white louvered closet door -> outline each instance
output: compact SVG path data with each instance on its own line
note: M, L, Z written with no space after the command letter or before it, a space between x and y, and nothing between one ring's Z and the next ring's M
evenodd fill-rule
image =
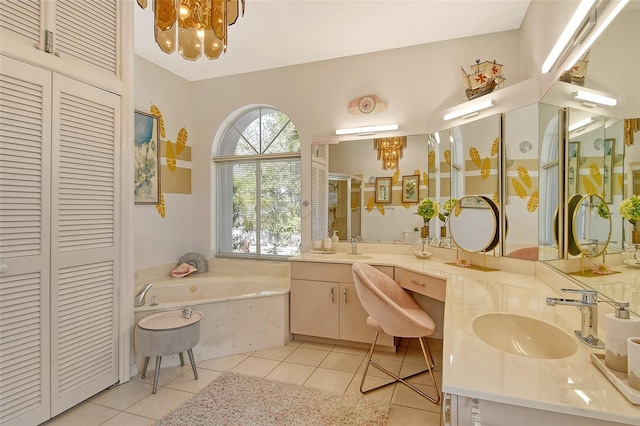
M311 171L312 199L312 240L319 240L327 237L328 233L328 167L327 163L328 151L328 145L314 145L312 148L312 167Z
M52 191L51 268L52 350L52 417L118 381L117 285L118 257L119 243L118 239L119 179L117 171L119 162L120 96L54 74L53 94Z
M51 72L0 55L0 265L0 365L0 424L7 426L37 424L50 418L50 333L49 329L50 199L51 83Z

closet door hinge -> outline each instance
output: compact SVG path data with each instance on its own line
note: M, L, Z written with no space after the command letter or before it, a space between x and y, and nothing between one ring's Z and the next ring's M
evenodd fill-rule
M53 31L45 30L45 46L44 48L45 52L49 53L53 53L54 51L53 42L54 44L54 35Z

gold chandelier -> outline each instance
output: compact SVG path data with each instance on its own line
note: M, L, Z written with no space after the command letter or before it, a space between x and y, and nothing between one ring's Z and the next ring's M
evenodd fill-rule
M407 140L406 136L397 137L377 138L373 141L375 150L377 150L377 159L382 161L383 170L389 170L398 169L399 160L403 155L403 150L407 145Z
M200 58L203 52L208 59L217 59L227 48L227 27L235 23L239 15L240 3L244 17L245 0L153 0L155 39L162 51L169 54L173 53L177 48L182 57L189 60L196 60ZM136 0L144 10L147 6L148 0Z

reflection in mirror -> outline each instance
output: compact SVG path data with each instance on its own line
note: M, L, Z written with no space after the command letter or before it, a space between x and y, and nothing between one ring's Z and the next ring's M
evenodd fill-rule
M572 213L572 231L571 235L581 256L588 257L596 257L602 255L605 251L609 242L611 231L611 223L610 212L607 204L601 196L596 194L588 194L581 197Z
M328 145L328 170L330 174L362 177L362 203L360 233L354 232L355 226L351 230L351 237L361 236L364 242L391 242L412 244L420 238L419 228L422 224L422 219L416 215L416 205L419 200L428 196L428 135L413 135L407 137L407 145L399 162L397 170L384 170L381 161L377 159L377 153L372 139L345 141L335 144ZM378 177L391 182L390 191L384 199L384 203L376 203L376 189L375 182ZM418 175L416 196L403 199L403 182L412 181L403 177ZM346 236L339 232L339 240L344 240ZM351 217L355 215L352 210Z
M505 113L503 119L504 161L503 172L505 181L505 215L511 223L515 224L505 236L505 250L506 256L530 260L538 260L539 255L538 238L538 211L540 202L539 191L539 170L538 105L534 104Z
M338 236L339 240L348 240L361 234L362 195L362 179L357 176L349 176L340 174L330 173L328 187L328 225L329 235L334 235Z
M538 178L539 183L538 230L539 260L557 259L561 256L558 241L558 217L560 178L559 155L559 127L560 107L544 104L538 104L538 138L540 142Z
M464 196L454 205L450 219L450 227L451 237L459 248L468 252L488 252L495 249L499 241L498 216L498 209L494 202L487 197L481 196Z

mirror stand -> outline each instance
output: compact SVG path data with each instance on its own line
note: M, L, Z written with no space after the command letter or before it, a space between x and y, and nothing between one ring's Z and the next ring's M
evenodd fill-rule
M473 256L473 252L468 252L456 246L456 261L447 263L448 264L460 267L468 268L485 272L499 271L499 269L493 268L487 266L487 252L485 251L477 252L483 254L482 261L482 266L475 265L469 260L460 257L460 251L472 254Z

